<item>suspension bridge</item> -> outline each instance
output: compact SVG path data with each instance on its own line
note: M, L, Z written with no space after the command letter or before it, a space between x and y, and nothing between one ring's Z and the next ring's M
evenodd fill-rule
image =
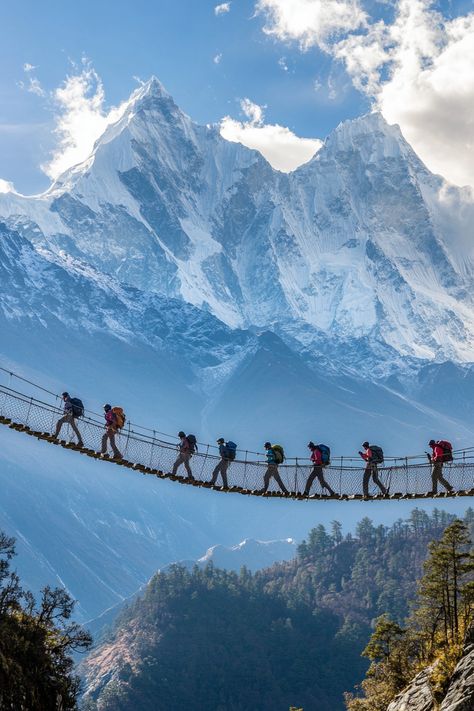
M55 438L53 434L56 423L63 413L59 397L48 390L0 366L0 371L9 377L8 384L0 384L0 423L12 429L56 446L60 446L88 457L133 470L140 473L189 485L246 495L311 500L364 500L362 489L364 462L354 457L332 457L330 465L324 468L324 478L335 493L327 496L316 479L309 495L302 494L313 465L303 458L288 458L278 467L280 476L289 493L283 493L272 479L268 492L262 493L263 479L268 466L263 454L238 449L236 459L230 463L227 473L228 487L210 484L214 468L220 459L217 448L208 444L201 444L190 460L193 478L186 476L185 472L173 474L172 469L177 456L177 447L171 436L128 422L116 437L123 459L118 459L99 453L105 422L98 414L87 411L77 422L82 438L83 446L79 447L72 439L73 433L68 424L63 426L64 439ZM374 484L368 494L371 500L433 498L461 496L474 496L474 448L453 451L453 461L444 465L444 476L453 488L451 492L432 493L431 467L425 455L386 457L383 466L379 466L379 477L390 493L384 496ZM25 384L41 392L41 398L24 392Z

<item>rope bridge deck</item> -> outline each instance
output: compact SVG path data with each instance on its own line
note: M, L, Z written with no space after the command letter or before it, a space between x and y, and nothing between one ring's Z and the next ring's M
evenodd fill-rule
M129 423L117 437L117 443L124 459L119 460L99 454L104 422L95 416L85 416L77 420L84 446L80 448L69 439L74 435L68 425L63 425L62 433L67 432L66 438L58 440L52 436L57 421L63 414L61 408L22 393L4 385L0 385L0 423L36 438L79 452L88 457L99 459L149 475L173 480L180 483L247 495L289 498L301 500L363 500L362 486L364 463L346 456L338 458L339 462L324 468L324 478L336 495L325 495L316 478L309 496L302 494L313 466L296 459L277 468L289 494L282 493L272 477L268 492L262 493L263 481L268 463L250 457L248 452L239 452L235 461L231 462L227 471L228 487L209 484L213 470L221 458L208 445L204 445L206 451L194 453L190 462L194 480L179 474L172 474L172 468L177 456L176 444L163 440L143 429ZM370 499L385 499L441 498L450 496L474 496L474 457L470 449L455 453L453 462L444 465L444 476L454 489L451 493L443 492L432 495L431 465L419 457L390 458L383 467L379 467L379 477L390 493L386 496L371 482Z

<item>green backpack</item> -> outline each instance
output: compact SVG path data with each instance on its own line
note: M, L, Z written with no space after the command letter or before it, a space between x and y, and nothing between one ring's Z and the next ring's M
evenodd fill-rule
M280 464L284 462L285 458L284 450L282 446L277 444L275 444L271 446L275 456L275 460L276 464Z

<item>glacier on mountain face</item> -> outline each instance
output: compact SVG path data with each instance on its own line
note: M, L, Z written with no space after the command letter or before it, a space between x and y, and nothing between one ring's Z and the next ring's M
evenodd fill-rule
M429 173L396 128L374 114L338 126L312 160L289 175L274 170L259 153L223 139L215 127L198 126L185 116L155 79L133 94L120 119L98 140L89 159L66 172L43 195L27 197L11 192L0 194L1 361L60 393L66 386L95 410L110 399L123 405L132 421L172 434L181 429L196 431L202 441L231 436L243 448L260 450L265 439L283 442L288 454L306 455L305 442L317 438L328 443L335 454L354 454L366 438L377 438L389 455L419 452L431 436L448 438L458 446L472 444L474 407L472 195ZM36 584L44 570L54 571L83 602L84 615L99 611L134 590L159 564L188 555L182 519L192 518L201 547L252 536L294 535L294 510L288 514L288 529L275 532L278 517L259 505L251 509L260 518L266 511L267 531L249 530L248 499L236 502L232 522L220 495L193 491L186 516L176 499L169 508L169 533L162 528L148 535L139 527L166 509L166 496L144 513L145 500L130 517L123 511L116 541L96 521L112 526L111 516L120 501L137 497L131 478L117 483L109 472L106 488L99 485L102 469L88 491L95 501L94 522L86 516L87 494L80 491L86 466L82 462L60 498L40 475L23 472L0 517L22 539ZM67 530L74 517L78 540L48 541L47 551L37 550L53 510L57 526ZM31 520L13 505L23 490L42 503ZM136 566L130 560L119 581L113 564L122 549L141 560ZM52 472L58 455L38 448ZM103 582L97 606L92 597L98 575ZM88 564L87 575L77 576L78 558ZM219 527L208 526L220 506ZM84 550L94 538L93 554L88 559ZM17 479L17 469L3 480ZM157 548L153 536L164 537Z

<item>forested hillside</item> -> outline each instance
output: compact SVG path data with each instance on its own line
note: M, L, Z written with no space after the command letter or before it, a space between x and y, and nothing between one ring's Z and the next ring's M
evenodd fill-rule
M368 664L360 656L370 636L374 619L388 611L395 620L405 620L427 552L427 544L440 536L453 517L436 509L431 516L416 509L407 521L399 521L391 527L375 526L366 518L358 524L355 535L343 535L341 524L334 521L331 532L318 525L298 548L297 558L252 575L244 569L238 575L210 567L189 572L177 566L154 576L142 597L123 613L109 639L92 652L84 668L87 690L83 708L114 711L182 709L215 711L286 710L291 706L324 711L344 709L343 694L362 678ZM472 527L474 511L467 510L466 521Z

